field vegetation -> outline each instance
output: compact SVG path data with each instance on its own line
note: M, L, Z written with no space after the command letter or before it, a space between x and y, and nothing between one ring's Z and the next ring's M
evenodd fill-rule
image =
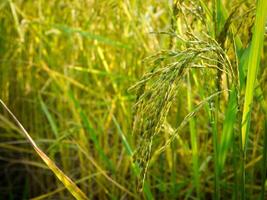
M75 199L79 200L96 199L216 199L267 199L267 104L266 100L267 84L267 0L145 0L0 0L0 200L35 199Z

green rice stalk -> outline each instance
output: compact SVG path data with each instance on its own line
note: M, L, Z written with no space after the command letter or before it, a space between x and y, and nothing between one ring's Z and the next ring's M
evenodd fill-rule
M192 149L193 175L194 185L196 189L197 197L199 200L200 196L200 176L198 156L199 152L198 151L198 142L197 137L198 139L197 133L197 129L196 122L195 118L192 117L189 122L190 134L191 149ZM187 96L188 108L189 112L191 112L193 111L192 102L192 90L190 80L190 75L189 72L187 77L188 81L188 85Z
M266 189L265 184L266 178L267 162L267 150L266 152L267 146L267 119L265 116L264 125L264 143L262 151L263 151L262 166L262 175L261 192L261 200L264 200L265 196L265 187Z
M225 164L227 154L229 150L232 145L233 140L234 136L233 134L235 122L237 114L237 94L235 89L233 89L230 93L229 101L227 107L223 124L223 128L220 145L219 150L219 163L220 173L221 175Z

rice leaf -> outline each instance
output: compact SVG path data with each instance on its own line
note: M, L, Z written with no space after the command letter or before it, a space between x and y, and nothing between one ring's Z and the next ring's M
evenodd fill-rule
M253 98L256 79L260 61L260 57L263 47L263 42L265 31L265 27L267 15L267 1L263 0L258 0L257 4L256 17L255 25L251 43L251 46L248 59L248 69L246 87L245 96L245 100L243 109L242 122L242 149L245 153L249 133L250 119L253 102Z
M17 124L24 134L24 135L28 140L33 148L43 161L50 169L56 176L64 185L73 196L74 197L78 200L88 200L88 198L86 196L77 186L68 176L64 174L50 158L40 149L32 138L15 116L9 109L1 99L0 98L0 102L3 106L8 112Z

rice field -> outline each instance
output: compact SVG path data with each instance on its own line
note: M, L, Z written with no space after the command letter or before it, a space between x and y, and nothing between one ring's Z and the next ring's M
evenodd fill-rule
M144 199L148 200L159 199L206 199L258 199L262 200L267 199L267 83L267 0L261 0L99 0L0 0L0 188L0 200L55 200L70 200L109 199L113 200Z

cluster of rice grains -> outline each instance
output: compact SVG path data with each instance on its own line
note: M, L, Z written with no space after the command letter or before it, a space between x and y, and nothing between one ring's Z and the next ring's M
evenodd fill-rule
M135 114L133 126L133 133L137 135L139 143L133 157L134 161L140 168L140 176L138 188L142 189L151 155L151 150L154 136L160 133L162 126L163 125L169 110L178 92L179 84L185 73L190 67L212 67L233 74L230 62L224 52L216 41L206 35L196 36L191 32L186 33L187 38L182 40L184 48L175 48L171 50L162 51L149 59L152 69L149 73L145 74L142 78L133 88L137 90L137 98L135 106ZM174 33L170 34L181 41L181 37ZM221 63L221 65L216 64ZM223 68L218 68L220 66Z
M237 67L237 61L235 49L234 33L230 29L231 23L235 20L237 21L236 15L238 10L242 4L237 4L223 24L213 17L213 15L201 1L192 2L190 1L175 1L173 8L173 14L170 31L166 32L158 32L158 34L167 34L170 38L170 42L169 49L161 51L146 59L144 63L150 67L150 72L146 73L131 89L135 89L137 96L136 103L134 107L133 133L138 139L138 145L133 156L133 160L140 170L138 185L138 189L142 190L152 152L153 138L162 132L162 128L166 122L166 117L178 93L181 82L190 68L198 68L202 70L216 71L210 75L215 75L213 83L210 83L213 94L199 104L193 112L188 114L180 124L173 134L169 134L169 138L163 147L156 147L163 151L179 133L189 120L204 103L210 102L213 97L217 96L225 90L225 94L230 89L238 89L238 85L239 73ZM251 19L251 11L255 8L251 8L242 16ZM222 74L227 78L227 85L222 87ZM237 33L242 23L235 32Z

